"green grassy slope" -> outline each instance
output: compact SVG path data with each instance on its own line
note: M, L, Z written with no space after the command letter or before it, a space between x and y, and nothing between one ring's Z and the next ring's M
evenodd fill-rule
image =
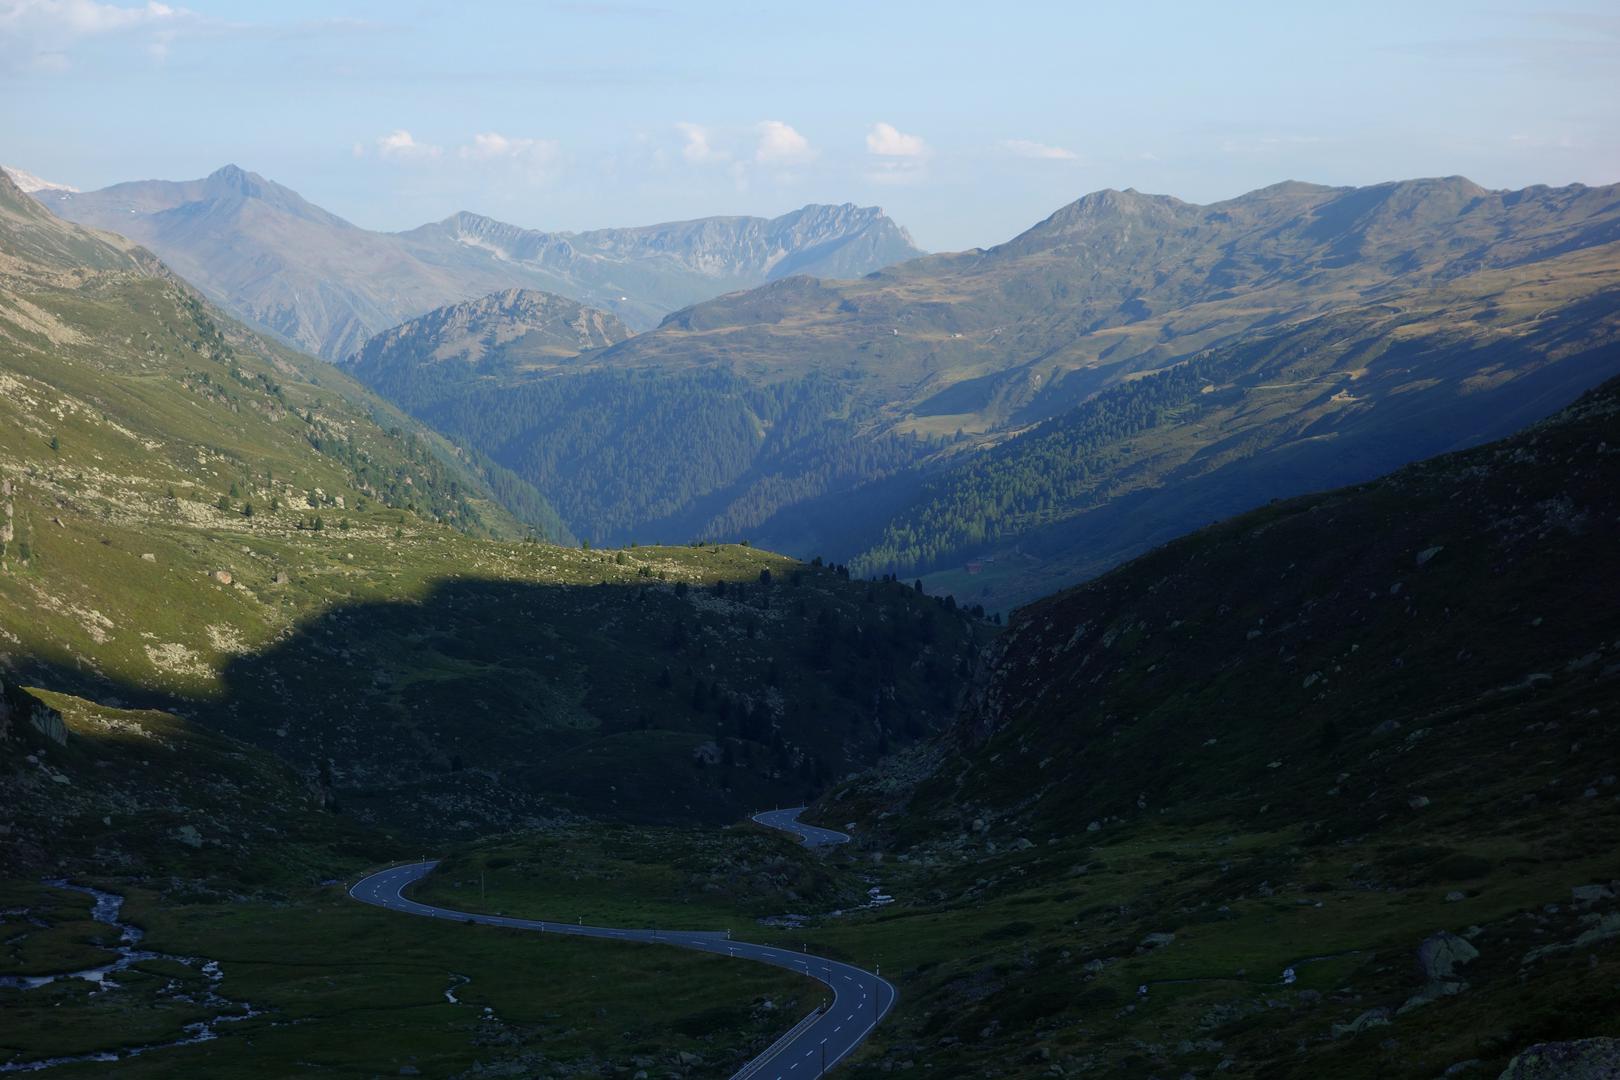
M839 791L817 810L823 824L855 823L862 845L884 851L883 885L901 901L865 922L826 925L822 947L882 952L901 971L901 1016L881 1034L876 1063L916 1059L943 1076L1030 1075L1050 1069L1110 1069L1112 1075L1431 1077L1470 1059L1488 1076L1531 1042L1618 1033L1612 972L1620 945L1613 853L1620 827L1613 712L1620 700L1617 538L1620 383L1610 382L1563 413L1503 442L1417 464L1363 486L1277 503L1172 543L1093 582L1023 609L998 643L972 706L951 738ZM1446 987L1422 972L1419 945L1444 931L1470 943Z
M832 571L741 547L585 552L512 539L523 529L492 501L470 464L329 366L273 346L220 319L144 254L55 219L14 191L5 208L0 370L0 654L18 679L102 701L168 708L281 753L355 816L457 832L575 812L724 820L773 791L804 792L940 725L949 715L982 626L894 584L869 587Z

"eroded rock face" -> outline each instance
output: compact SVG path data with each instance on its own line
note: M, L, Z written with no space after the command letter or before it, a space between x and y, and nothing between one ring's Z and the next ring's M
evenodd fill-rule
M1500 1080L1611 1080L1620 1075L1620 1038L1590 1038L1581 1040L1533 1045L1514 1058L1508 1067L1501 1075Z

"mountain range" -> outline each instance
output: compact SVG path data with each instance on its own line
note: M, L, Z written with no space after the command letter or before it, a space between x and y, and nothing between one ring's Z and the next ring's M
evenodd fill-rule
M794 276L678 310L654 329L581 357L503 363L487 352L479 369L419 369L440 347L424 323L367 347L357 376L440 430L488 454L551 496L570 528L599 542L641 537L744 536L800 555L821 551L868 574L926 575L937 588L1001 609L1086 577L1203 523L1281 496L1371 477L1408 461L1503 435L1555 409L1620 367L1620 188L1565 187L1493 192L1456 176L1345 189L1287 182L1207 207L1127 190L1091 193L997 248L919 258L846 282Z
M545 289L615 313L634 329L645 329L672 309L797 272L852 277L919 254L906 232L875 208L812 205L776 218L720 217L635 228L570 233L527 230L467 212L399 234L362 229L302 198L293 190L232 165L193 182L137 181L86 192L44 184L33 193L63 218L119 233L151 249L190 282L229 311L305 350L333 361L347 356L372 335L436 307L511 288Z

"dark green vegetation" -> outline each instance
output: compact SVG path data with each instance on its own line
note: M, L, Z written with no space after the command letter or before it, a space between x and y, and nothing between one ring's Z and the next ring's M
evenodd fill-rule
M490 840L459 851L423 888L439 902L538 917L607 916L634 925L712 928L880 967L902 990L898 1012L844 1070L858 1078L914 1067L942 1077L1065 1075L1432 1078L1457 1065L1493 1077L1530 1044L1619 1034L1620 892L1613 854L1620 837L1620 750L1610 717L1620 700L1620 613L1606 599L1620 590L1620 382L1611 382L1552 419L1506 441L1409 467L1368 485L1278 503L1181 539L1090 584L1024 609L1001 639L959 727L823 798L814 818L856 834L856 844L804 860L748 826L717 834L605 828ZM739 931L726 913L809 916L802 927L761 924ZM896 898L885 908L856 907L873 885Z
M1620 368L1620 208L1614 187L1491 192L1452 177L1348 189L1286 183L1207 207L1129 191L1090 194L998 248L917 259L850 282L790 278L673 313L657 329L574 361L501 365L472 381L414 370L434 342L369 350L361 379L548 493L573 531L600 541L742 535L789 553L826 552L862 574L926 574L932 587L1000 610L1093 575L1172 537L1268 500L1369 478L1411 461L1501 436L1546 415Z
M901 1018L879 1036L891 1055L930 1061L937 1075L1029 1075L1053 1065L1114 1069L1117 1075L1209 1074L1267 1076L1430 1077L1472 1058L1486 1076L1531 1042L1615 1034L1620 931L1613 855L1620 833L1615 710L1620 703L1620 441L1620 382L1610 382L1565 412L1506 441L1415 465L1367 485L1274 504L1174 542L1091 583L1023 609L994 647L989 673L953 736L837 793L820 806L822 823L863 822L863 844L887 851L883 883L902 899L864 928L828 932L829 948L876 948L903 970ZM1440 933L1456 965L1420 959L1418 946Z
M563 921L578 918L597 925L697 930L733 929L735 936L753 941L770 932L756 925L758 919L799 911L825 911L864 903L862 879L845 866L816 858L790 837L750 823L717 831L596 825L494 837L464 847L442 863L413 894L419 900L461 910L495 911Z
M189 182L137 181L90 192L41 191L39 200L70 221L118 232L150 248L190 282L235 315L331 361L347 357L372 335L438 307L513 288L546 290L613 312L636 329L647 328L678 307L791 274L853 277L920 254L904 230L873 207L811 205L776 218L718 217L633 228L554 233L525 229L467 212L394 235L361 229L308 202L292 190L231 165Z
M597 369L547 378L496 370L469 383L464 372L442 365L414 366L368 344L353 374L442 432L487 454L513 475L543 480L568 527L597 543L626 543L638 537L739 536L779 510L865 480L906 471L939 446L939 441L898 434L864 438L872 416L855 408L845 387L818 374L794 382L760 386L725 370L662 372Z

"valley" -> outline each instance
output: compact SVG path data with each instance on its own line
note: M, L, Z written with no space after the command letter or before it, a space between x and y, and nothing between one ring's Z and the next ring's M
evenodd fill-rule
M1124 1080L1607 1080L1620 1064L1620 188L1603 156L1609 27L1594 11L1346 12L987 12L562 5L459 11L260 11L108 2L0 6L0 44L21 116L0 179L0 1075L102 1077L747 1080L1120 1077ZM962 250L924 252L901 221Z

